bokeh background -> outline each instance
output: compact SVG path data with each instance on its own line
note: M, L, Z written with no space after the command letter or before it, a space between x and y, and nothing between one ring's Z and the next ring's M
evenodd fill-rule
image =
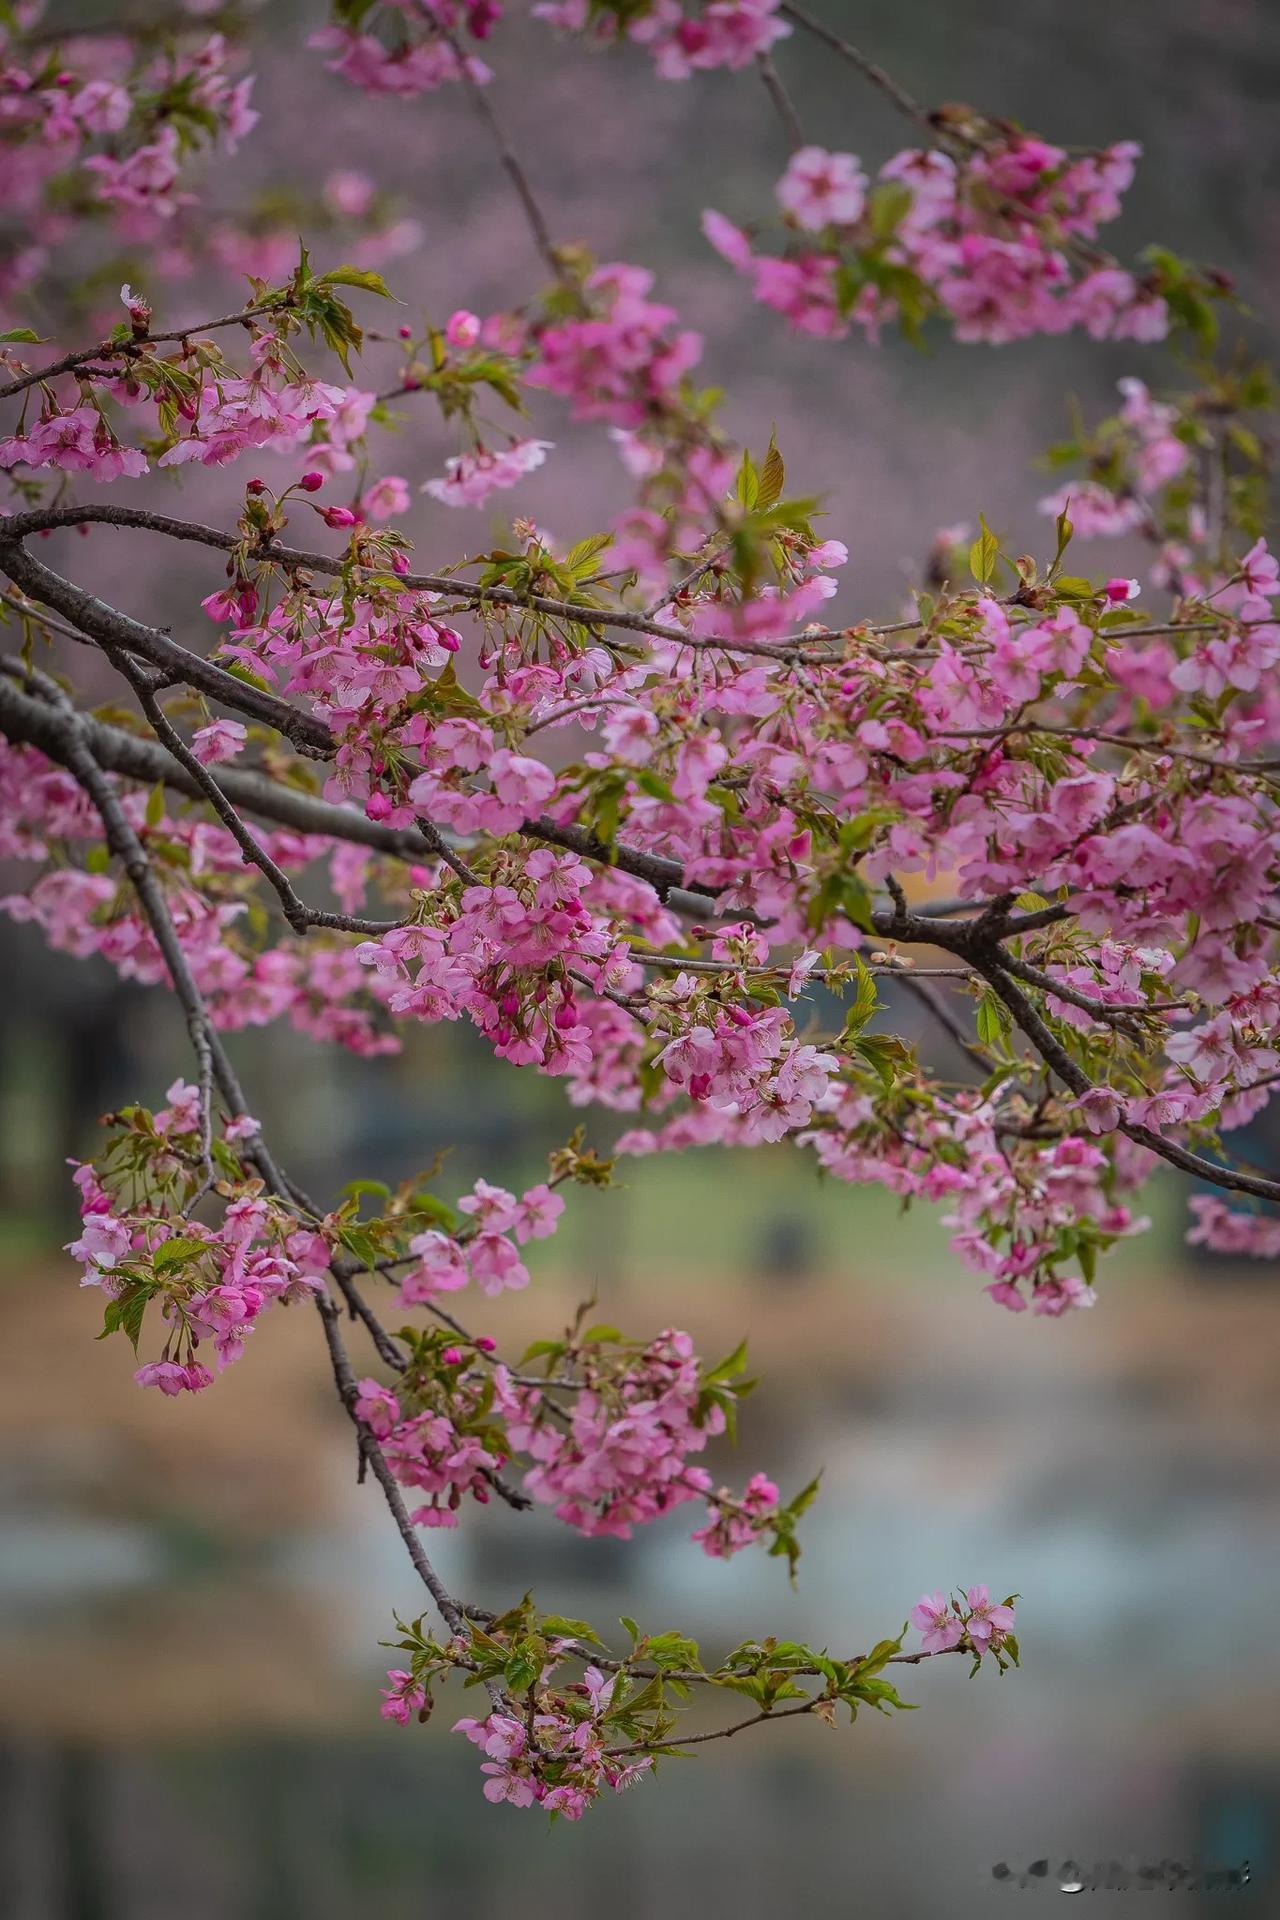
M1276 1649L1280 1300L1267 1270L1198 1261L1182 1242L1184 1193L1157 1182L1151 1232L1108 1262L1096 1311L1057 1325L999 1314L949 1254L937 1220L828 1182L788 1149L631 1162L617 1192L576 1193L526 1296L496 1302L488 1320L507 1345L557 1323L594 1290L607 1317L640 1332L675 1321L721 1352L746 1331L763 1376L726 1475L766 1467L789 1488L826 1468L794 1593L777 1561L708 1562L687 1542L687 1515L622 1547L490 1507L433 1544L454 1588L500 1607L532 1584L548 1609L690 1629L713 1648L768 1629L849 1650L898 1627L921 1590L976 1580L1019 1592L1024 1671L968 1681L962 1662L908 1672L903 1690L923 1712L838 1730L778 1727L682 1762L573 1829L482 1802L474 1751L446 1733L452 1712L405 1733L376 1719L381 1638L419 1596L374 1489L357 1487L350 1437L307 1315L271 1315L215 1391L180 1406L134 1390L124 1344L94 1345L99 1316L60 1247L73 1230L64 1157L93 1151L95 1116L126 1096L158 1097L186 1061L175 1011L0 921L0 1287L0 1913L8 1920L388 1920L685 1916L813 1911L972 1920L1039 1897L993 1881L992 1865L1160 1857L1252 1862L1252 1910L1280 1914L1280 1682ZM766 99L750 75L658 84L642 58L563 50L517 5L494 41L495 97L561 234L658 268L661 289L707 337L705 373L729 387L728 426L758 448L775 424L795 488L829 494L831 532L852 548L842 605L873 614L896 606L937 528L987 515L1016 551L1037 539L1035 453L1065 427L1064 394L1102 412L1123 372L1166 378L1158 351L1039 341L1007 349L832 346L787 339L697 237L702 205L743 217L760 206L785 157ZM1277 287L1280 12L1270 1L822 0L823 12L927 101L968 98L1072 143L1138 137L1147 152L1117 243L1158 239L1238 273L1259 338L1271 332ZM332 169L367 172L420 230L388 273L414 313L507 304L535 287L538 267L460 98L365 104L296 47L318 7L273 0L258 24L259 129L215 186L215 200L302 208ZM419 1033L398 1059L356 1063L270 1030L233 1046L255 1106L307 1188L329 1192L355 1174L396 1179L451 1144L443 1188L534 1179L572 1124L557 1087L496 1063L462 1031ZM884 101L794 40L777 56L812 137L879 162L904 141ZM544 419L558 452L512 503L567 539L593 529L626 495L611 448ZM206 562L91 541L60 551L132 610L200 639L191 597L218 584ZM393 467L417 482L454 450L436 422L406 413ZM409 526L432 561L487 533L424 503ZM173 300L195 318L232 285L205 259ZM1185 1894L1179 1912L1216 1911L1219 1897Z

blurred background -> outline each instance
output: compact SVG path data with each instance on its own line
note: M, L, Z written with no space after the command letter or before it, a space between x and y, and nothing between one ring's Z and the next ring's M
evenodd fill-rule
M267 1315L248 1357L200 1399L177 1404L135 1390L124 1343L93 1344L100 1314L60 1247L75 1229L64 1157L93 1152L96 1116L131 1095L155 1104L186 1058L174 1008L42 948L33 930L0 921L0 1286L0 1912L6 1920L398 1920L429 1916L644 1919L724 1910L749 1920L789 1908L970 1919L1051 1894L1059 1863L1131 1858L1252 1862L1254 1911L1280 1914L1280 1695L1275 1648L1280 1301L1267 1270L1198 1261L1182 1242L1184 1191L1155 1186L1152 1231L1106 1263L1097 1310L1058 1324L998 1313L949 1254L936 1219L828 1182L789 1149L629 1162L614 1193L576 1191L525 1295L496 1302L487 1325L508 1347L558 1325L594 1290L604 1316L640 1334L676 1322L717 1355L746 1333L762 1378L725 1477L767 1468L789 1491L825 1468L794 1593L779 1563L748 1554L725 1567L689 1546L687 1513L622 1547L490 1507L433 1544L450 1585L499 1608L533 1585L544 1608L691 1631L712 1651L766 1630L851 1650L897 1628L922 1590L975 1581L1018 1591L1024 1671L969 1681L961 1661L907 1672L902 1690L923 1712L839 1729L775 1727L682 1762L572 1828L482 1801L475 1753L446 1729L471 1702L447 1698L428 1728L385 1727L375 1713L393 1607L417 1612L419 1595L374 1488L363 1488L310 1316ZM1035 453L1065 428L1064 394L1097 415L1123 372L1166 378L1158 351L1043 340L1003 350L818 345L784 336L697 237L703 204L740 218L759 210L785 157L763 93L748 75L658 84L641 56L594 58L516 17L493 40L496 99L561 234L658 268L660 292L707 335L704 376L728 386L727 426L758 449L775 424L795 489L830 495L828 531L851 546L842 605L873 615L897 604L938 527L987 515L1015 551L1037 541ZM1071 143L1140 138L1147 153L1117 239L1121 254L1154 238L1238 273L1261 336L1274 316L1280 224L1280 12L1267 0L1179 0L1122 9L1098 0L822 0L822 11L924 100L970 99ZM260 126L214 190L290 233L329 171L359 170L397 201L404 251L385 270L414 315L510 304L536 287L536 263L462 101L447 95L371 108L296 49L319 8L274 1L257 25ZM536 1180L573 1123L556 1085L496 1063L467 1031L418 1033L398 1059L354 1062L273 1029L232 1045L255 1108L305 1187L329 1194L354 1175L397 1179L452 1145L441 1191ZM560 448L511 505L572 540L624 503L626 486L607 443L549 416L537 423ZM793 40L777 51L811 137L878 163L904 141L884 101ZM203 644L190 610L217 570L96 539L60 549L78 576ZM408 525L429 562L484 543L485 522L424 505ZM426 413L405 418L392 468L416 483L456 449ZM205 258L173 300L194 318L236 283ZM1039 1859L1051 1865L1039 1897L991 1877ZM201 477L186 502L226 518L226 494ZM1217 1897L1186 1894L1178 1911L1217 1910Z

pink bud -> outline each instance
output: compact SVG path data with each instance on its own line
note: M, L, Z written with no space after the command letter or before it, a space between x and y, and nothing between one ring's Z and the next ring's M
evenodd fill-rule
M251 479L247 482L246 490L249 494L255 495L259 495L266 491L266 483L261 479L256 477Z
M380 791L375 791L366 799L365 808L367 817L375 821L387 820L393 811L392 802L386 794Z
M456 348L466 349L475 345L479 338L482 324L476 314L461 308L453 313L446 324L445 337L449 345Z
M312 470L305 473L297 483L298 489L307 492L314 492L322 488L325 483L325 475L321 472Z
M461 636L455 631L446 627L440 627L437 633L438 643L445 650L451 653L457 653L462 646Z
M463 1360L463 1354L458 1348L450 1346L441 1352L441 1360L443 1364L452 1366L461 1364Z
M357 515L350 509L339 507L327 507L322 509L316 509L324 521L330 528L343 529L357 524Z
M477 1349L484 1352L490 1353L496 1350L496 1340L489 1336L477 1336L474 1343Z
M401 326L398 330L399 337L404 340L412 339L412 330L407 326Z

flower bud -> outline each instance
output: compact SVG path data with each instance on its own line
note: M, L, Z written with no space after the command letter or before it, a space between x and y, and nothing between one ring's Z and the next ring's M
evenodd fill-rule
M321 472L312 470L305 473L296 484L299 490L310 493L317 491L325 484L325 475Z
M446 324L445 331L445 339L450 346L460 349L467 349L475 345L479 338L481 329L481 322L476 314L464 309L459 309L452 314Z

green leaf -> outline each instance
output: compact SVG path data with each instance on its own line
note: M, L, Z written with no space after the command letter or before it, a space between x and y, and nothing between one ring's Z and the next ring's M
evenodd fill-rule
M270 684L265 678L238 660L225 660L217 663L222 669L234 678L261 691L272 692Z
M0 332L0 344L42 344L42 336L38 335L33 329L26 327L19 327Z
M577 580L584 579L594 571L594 561L612 544L613 534L603 533L585 538L571 548L565 559L565 570Z
M544 1615L539 1622L540 1629L543 1633L559 1637L569 1637L598 1645L604 1644L589 1623L557 1615Z
M738 1343L735 1349L714 1367L703 1374L702 1381L704 1386L729 1382L744 1373L747 1356L747 1343L745 1338Z
M785 466L777 446L775 435L771 432L769 444L759 478L758 505L765 509L774 506L781 497L785 483Z
M635 776L636 784L640 790L652 798L667 802L674 802L675 796L669 782L647 767L636 768Z
M914 1710L918 1703L904 1701L898 1694L895 1687L887 1681L873 1679L856 1685L854 1690L859 1698L866 1701L880 1712L887 1713L893 1708L900 1710Z
M534 1342L526 1348L520 1363L522 1367L536 1358L548 1355L559 1356L565 1352L565 1342L541 1339Z
M908 1623L904 1622L903 1628L897 1638L881 1640L865 1658L857 1663L853 1670L853 1679L860 1684L868 1678L879 1673L893 1655L901 1651L902 1643L908 1629Z
M509 1689L516 1693L522 1693L533 1684L541 1670L541 1663L527 1649L516 1649L507 1660L504 1670L504 1678Z
M880 183L870 194L868 204L872 229L877 240L885 241L894 234L911 206L914 197L911 189L899 180Z
M318 277L317 284L332 286L337 285L354 287L388 298L394 297L380 274L351 265L345 264Z
M789 1502L785 1510L792 1518L799 1518L813 1502L820 1489L822 1476L819 1472Z
M997 1045L1011 1024L1010 1018L1002 1003L990 990L985 990L979 1000L975 1022L978 1036L984 1045Z
M429 1219L440 1225L451 1233L457 1228L458 1217L454 1209L440 1197L427 1191L419 1191L413 1195L412 1208L415 1215Z
M390 1201L392 1197L392 1190L386 1183L371 1179L357 1179L346 1184L341 1190L344 1196L357 1201L366 1194L372 1195L385 1202Z
M675 1631L647 1636L639 1643L638 1652L659 1667L675 1670L700 1670L701 1658L698 1643L688 1636Z
M899 1069L910 1064L911 1056L910 1050L896 1035L863 1035L854 1042L854 1051L864 1059L877 1075L886 1093L891 1092L897 1080Z
M857 1038L878 1007L878 994L875 979L860 955L855 952L853 956L853 965L857 986L855 998L846 1016L843 1033L844 1039L849 1043Z
M153 1266L157 1275L166 1273L183 1264L195 1255L205 1251L207 1244L204 1240L193 1237L175 1236L167 1240L154 1251Z
M134 1284L105 1307L103 1331L96 1337L101 1340L118 1331L123 1331L130 1342L136 1356L148 1299L147 1290Z
M999 553L998 542L982 516L980 537L971 544L969 556L969 566L974 579L981 585L988 584L993 577Z
M145 811L145 822L148 827L158 826L165 816L165 790L162 782L156 782L149 795Z
M611 1720L622 1714L629 1718L663 1707L665 1700L661 1676L653 1676L631 1698L618 1702L605 1717Z

